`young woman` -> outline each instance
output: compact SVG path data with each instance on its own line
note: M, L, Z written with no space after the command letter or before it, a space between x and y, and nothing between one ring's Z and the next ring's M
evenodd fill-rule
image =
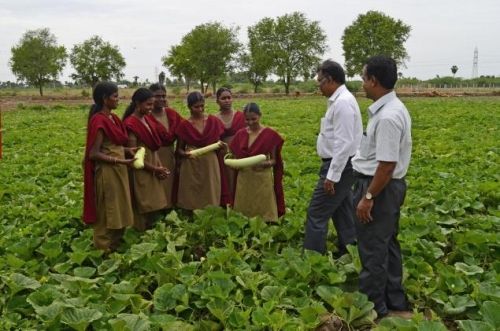
M83 219L85 223L92 225L94 232L93 238L95 247L109 252L114 250L118 247L125 228L133 224L133 216L129 186L129 180L127 168L134 160L132 156L135 150L124 147L127 143L127 130L117 115L111 112L118 106L118 89L115 84L108 82L101 82L96 85L93 92L93 98L95 103L91 108L88 121L86 146L84 164L84 206Z
M176 130L181 121L184 120L174 109L168 107L166 97L166 90L164 86L156 83L149 87L154 97L154 106L150 116L154 117L160 125L156 127L162 143L158 151L158 153L161 163L167 168L174 172L173 174L163 181L163 185L167 199L167 208L172 208L176 199L177 188L174 182L178 175L173 171L176 169L175 152L174 144L177 139Z
M216 93L216 101L219 106L219 113L215 115L224 123L224 133L222 137L222 141L229 145L237 131L246 127L245 117L242 111L234 111L232 107L233 102L232 93L230 89L226 87L220 87ZM227 181L231 196L234 196L235 179L236 173L232 168L225 167L224 172L225 172Z
M206 146L219 141L224 132L224 128L223 124L217 117L210 115L206 115L204 112L205 101L203 95L199 92L191 92L187 98L187 104L190 111L190 117L186 120L181 122L176 131L178 137L177 152L180 158L179 179L179 184L177 200L177 206L184 209L189 210L200 209L210 205L225 205L229 203L230 198L227 190L227 186L223 171L222 153L219 151L214 151L198 157L192 157L189 153L190 150Z
M232 93L230 89L226 87L222 87L217 90L216 95L216 101L219 107L219 112L216 116L223 122L224 126L224 133L222 139L225 143L230 144L233 138L237 131L241 129L246 127L245 118L243 112L239 111L234 111L232 107L233 102Z
M260 216L265 220L271 222L277 222L279 217L285 214L285 207L282 181L283 173L283 164L281 156L281 151L284 141L280 135L271 128L265 127L260 124L261 112L257 104L250 103L245 106L244 111L247 127L238 131L234 137L230 145L230 150L236 158L244 158L260 154L267 155L267 160L251 168L240 169L237 173L235 194L234 199L234 210L238 211L250 217Z
M158 213L167 207L167 198L162 181L166 179L170 174L169 169L163 166L160 160L158 152L162 142L157 131L159 123L152 117L148 116L153 108L154 102L154 98L153 93L148 89L144 88L140 88L133 93L131 104L127 108L124 114L123 119L128 132L128 147L144 147L146 151L143 169L134 169L130 171L133 197L133 204L135 215L134 226L139 230L144 230L151 227L153 222L158 215Z

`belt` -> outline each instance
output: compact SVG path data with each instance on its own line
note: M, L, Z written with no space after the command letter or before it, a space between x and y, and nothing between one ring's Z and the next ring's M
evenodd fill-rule
M366 175L356 171L357 170L353 170L353 175L355 178L366 179L371 179L374 177L372 176ZM405 181L405 177L401 177L403 178L391 178L391 181Z
M365 179L373 178L373 176L366 175L359 172L355 170L353 170L353 176L357 178L367 178Z
M321 160L324 162L329 162L333 159L331 158L322 158ZM353 156L349 156L348 161L350 161L354 155Z

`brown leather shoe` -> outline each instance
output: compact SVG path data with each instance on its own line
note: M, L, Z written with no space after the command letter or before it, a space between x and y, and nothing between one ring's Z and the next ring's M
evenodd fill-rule
M414 314L410 311L401 311L389 310L389 312L387 315L387 317L399 317L407 320L412 319L413 315Z

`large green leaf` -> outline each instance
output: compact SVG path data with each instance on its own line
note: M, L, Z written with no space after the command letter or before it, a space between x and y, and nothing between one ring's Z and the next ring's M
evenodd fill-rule
M178 302L183 302L186 306L188 303L188 294L187 290L185 286L181 284L177 284L167 283L156 289L153 296L153 299L155 310L165 312L173 309L177 306Z
M490 301L484 301L480 309L480 313L483 317L483 320L493 327L494 329L499 330L500 330L500 305L498 302Z
M429 321L426 320L418 322L417 331L446 331L448 330L445 325L441 322L437 321Z
M452 315L456 315L464 312L467 308L476 306L476 303L472 299L467 296L450 296L448 299L449 301L445 303L444 307L444 311L448 314Z
M454 264L456 270L461 272L469 276L477 274L481 274L485 271L480 267L475 265L468 265L464 263L460 262L458 262Z
M220 321L225 325L227 320L231 314L234 308L234 303L228 300L223 300L219 298L214 298L214 299L207 303L207 307L212 314Z
M90 267L78 267L74 269L73 272L75 276L84 278L88 278L92 277L95 273L96 272L96 268Z
M157 248L157 244L153 243L139 243L141 244L136 244L131 247L130 250L131 261L136 261L142 258L147 255L149 255Z
M80 331L85 331L88 325L94 321L99 319L103 316L101 312L96 309L84 308L78 308L72 307L70 308L66 308L61 315L61 322L68 325L74 329Z
M102 263L98 266L97 271L99 275L106 275L111 273L118 269L121 263L121 260L115 259L109 259L102 261Z
M342 295L342 291L337 287L321 285L316 289L316 293L327 303L331 306L334 307L336 302L341 295Z
M11 296L22 290L27 289L31 289L33 290L38 288L42 285L34 279L23 275L18 273L13 273L8 277L2 276L5 282L11 291Z
M147 316L143 314L136 315L132 314L120 314L115 318L108 321L114 331L145 331L150 330L150 322Z
M457 322L461 331L496 331L492 326L486 323L481 321L469 320L458 320Z
M278 286L264 286L261 291L261 296L263 300L267 301L276 300L274 301L279 301L282 295L286 292L286 288L285 288Z

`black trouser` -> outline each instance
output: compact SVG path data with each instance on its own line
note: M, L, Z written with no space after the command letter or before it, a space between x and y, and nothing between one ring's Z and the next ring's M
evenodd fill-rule
M404 179L392 179L374 200L374 204L371 213L373 220L365 225L356 219L356 229L358 237L358 249L362 265L359 281L360 291L366 294L375 305L375 309L380 316L387 315L388 309L395 310L407 310L408 306L402 284L402 261L399 243L397 239L400 214L400 208L404 201L406 192L406 184ZM366 192L372 178L356 174L356 183L354 189L354 205L357 205Z
M346 245L355 243L356 239L356 231L354 225L354 213L352 197L352 186L354 182L350 158L343 171L339 182L334 185L335 193L334 195L327 194L324 190L324 184L331 160L324 160L320 169L319 177L308 208L305 232L304 248L324 253L326 249L326 241L328 230L328 222L332 217L338 236L338 249L340 254L347 253Z

